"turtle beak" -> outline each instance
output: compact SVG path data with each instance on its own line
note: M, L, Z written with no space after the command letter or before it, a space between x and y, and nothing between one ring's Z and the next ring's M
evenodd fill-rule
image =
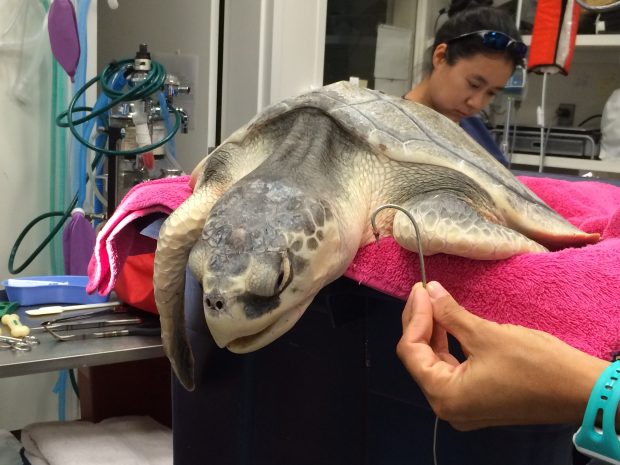
M271 343L288 331L296 324L312 301L312 299L310 299L297 306L287 311L283 314L274 322L257 333L246 336L239 337L228 342L224 345L232 352L237 353L246 353L255 351Z
M277 252L252 254L243 262L246 266L245 272L235 277L207 275L207 279L203 281L205 318L214 339L219 347L227 347L234 351L247 351L264 346L290 328L303 312L311 300L306 296L301 304L298 296L294 298L286 291L295 275L288 249ZM211 283L210 289L206 284Z

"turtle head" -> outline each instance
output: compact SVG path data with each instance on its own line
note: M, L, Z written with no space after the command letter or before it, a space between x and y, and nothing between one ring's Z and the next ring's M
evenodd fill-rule
M340 247L340 234L328 203L280 181L268 181L255 179L237 184L215 204L205 225L201 239L195 245L190 255L190 269L203 285L203 304L206 321L217 345L239 353L254 351L268 344L290 329L298 320L321 288L345 271L335 258Z

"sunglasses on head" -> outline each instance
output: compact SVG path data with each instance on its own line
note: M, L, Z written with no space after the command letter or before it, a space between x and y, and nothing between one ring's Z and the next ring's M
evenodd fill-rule
M474 36L481 37L483 45L491 49L499 51L510 50L514 52L519 59L525 58L527 51L527 46L522 42L514 39L508 35L499 31L485 30L479 30L460 35L447 41L448 43Z

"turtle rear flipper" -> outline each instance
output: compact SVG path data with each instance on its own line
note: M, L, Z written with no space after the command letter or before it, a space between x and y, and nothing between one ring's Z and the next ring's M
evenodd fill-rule
M446 253L474 259L494 260L506 258L522 253L547 251L546 248L516 231L493 221L492 213L475 209L462 198L450 192L439 192L420 198L414 198L402 205L407 210L411 212L419 227L424 255L431 255L437 253ZM393 229L394 238L404 248L417 252L417 240L413 226L405 214L397 212L394 218Z

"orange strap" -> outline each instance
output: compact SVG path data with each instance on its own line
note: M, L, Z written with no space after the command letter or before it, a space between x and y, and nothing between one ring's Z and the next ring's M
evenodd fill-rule
M550 73L560 72L565 75L569 72L572 61L581 8L574 0L539 0L536 11L531 45L528 60L528 70L539 73L545 72Z

